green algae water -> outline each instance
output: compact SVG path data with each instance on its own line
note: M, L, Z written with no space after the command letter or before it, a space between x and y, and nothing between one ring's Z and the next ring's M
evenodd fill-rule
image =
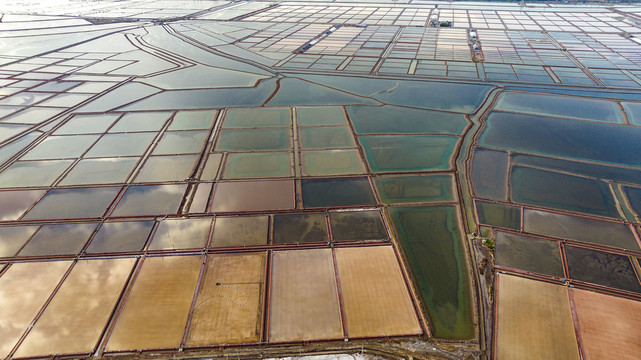
M438 206L434 207L402 207L390 209L400 243L410 264L410 268L435 337L449 339L467 339L475 337L475 327L472 308L472 298L467 267L455 207L451 206Z
M482 202L476 202L476 208L479 222L483 224L518 230L521 228L520 207L509 206L498 204Z
M417 176L411 175L406 176L399 176L377 177L374 181L382 202L386 204L413 203L425 202L452 201L455 199L454 192L454 178L450 175L421 175Z

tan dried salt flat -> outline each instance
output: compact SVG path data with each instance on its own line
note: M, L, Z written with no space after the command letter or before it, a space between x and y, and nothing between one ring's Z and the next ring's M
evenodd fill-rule
M641 322L641 301L633 300L601 294L584 290L572 289L572 293L579 325L580 335L586 360L606 360L610 359L623 360L638 359L641 354L641 330L638 326Z
M275 252L273 256L271 298L269 325L269 342L277 342L343 338L343 331L331 249L315 249L313 250L304 250Z
M578 349L568 295L567 288L562 286L503 274L498 274L498 290L497 309L498 323L496 339L497 349L496 360L522 359L527 360L562 359L580 359Z
M349 338L421 334L422 331L392 246L370 246L372 247L340 248L335 250L336 260L347 326L347 334Z
M12 265L0 278L0 319L12 319L8 321L0 321L0 358L7 357L22 335L44 304L70 265L71 261L53 261L49 262L17 263Z
M168 256L166 257L151 257L146 259L125 304L106 347L106 351L123 351L137 349L148 349L177 348L181 342L202 262L202 256Z
M262 312L264 292L266 253L210 255L205 266L202 281L198 293L186 341L186 346L199 346L250 343L254 343L260 341L262 322Z
M136 259L131 258L105 259L79 261L73 269L42 315L16 352L15 357L26 357L41 356L51 354L77 354L93 352L98 342L124 287Z

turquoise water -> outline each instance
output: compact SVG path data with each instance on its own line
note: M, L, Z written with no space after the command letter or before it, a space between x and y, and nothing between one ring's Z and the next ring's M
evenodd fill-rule
M363 106L351 106L347 107L347 111L357 133L362 134L460 134L468 123L462 114L417 109L388 105L383 107Z
M494 109L499 110L521 112L542 115L565 117L569 117L578 119L623 124L623 115L617 104L611 101L554 95L530 94L509 92L501 95Z
M362 96L366 96L387 104L407 106L464 113L474 112L481 104L493 86L477 84L467 84L412 80L393 80L340 76L304 75L299 77L318 83L329 86Z
M449 169L452 155L458 138L453 136L402 136L360 136L359 140L363 146L370 168L375 172L398 171L439 170Z

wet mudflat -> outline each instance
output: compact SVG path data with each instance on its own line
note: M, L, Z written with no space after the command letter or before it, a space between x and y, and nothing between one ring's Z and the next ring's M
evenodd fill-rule
M262 245L267 245L269 220L268 216L244 216L240 217L216 217L211 246L216 247L241 246Z
M290 214L286 215L274 215L273 243L276 244L313 242L327 242L329 238L324 214Z
M381 214L377 211L358 211L354 212L333 212L329 214L333 241L360 240L376 240L387 239L388 235L381 218Z
M625 256L574 247L566 246L565 249L570 277L579 280L629 291L636 292L641 292L641 285L635 271L630 259Z
M496 237L495 264L501 266L537 273L545 274L558 277L564 277L563 265L559 246L557 242L514 234L503 232L497 232Z

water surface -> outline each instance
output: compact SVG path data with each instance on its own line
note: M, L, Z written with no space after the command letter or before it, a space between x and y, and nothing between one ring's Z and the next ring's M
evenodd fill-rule
M460 134L467 125L467 121L463 115L459 114L386 105L381 107L363 106L348 106L347 110L356 132L360 134L426 134L430 133L435 134Z
M474 314L472 308L472 297L467 266L455 206L440 206L438 207L390 208L393 221L406 257L411 266L410 269L422 300L425 305L434 336L438 338L455 339L471 338L475 336Z
M564 96L548 95L529 93L530 94L523 93L507 92L500 96L495 108L501 110L553 116L576 118L577 119L623 124L623 115L615 102L603 100Z
M606 182L571 175L525 167L515 166L510 173L511 187L511 196L514 202L520 203L604 216L613 217L620 217L614 198Z
M370 168L375 172L404 171L437 170L444 170L450 168L451 157L458 139L457 137L449 136L439 136L361 136L359 139L365 151Z
M388 204L411 203L433 202L444 201L453 201L455 198L454 193L455 189L453 176L449 175L408 175L406 176L381 176L374 178L374 182L383 203Z
M492 112L486 120L487 124L480 138L482 145L536 154L555 156L565 158L631 166L636 167L641 167L641 157L637 156L641 151L641 144L638 140L641 136L641 128L619 125L588 122L531 115L512 114L499 112Z

